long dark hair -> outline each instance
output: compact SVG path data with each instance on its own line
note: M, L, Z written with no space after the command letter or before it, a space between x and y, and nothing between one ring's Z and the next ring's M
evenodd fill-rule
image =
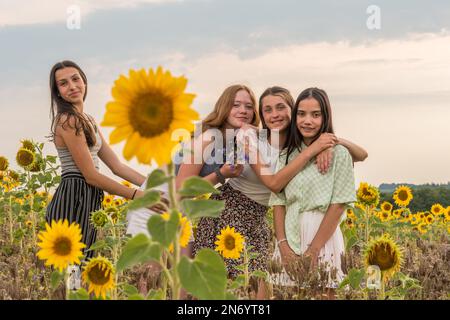
M77 64L68 60L56 63L52 68L50 74L51 109L50 107L51 115L51 132L49 136L51 142L54 142L56 131L56 126L59 122L62 115L67 115L66 120L60 125L64 128L66 125L72 128L69 121L73 116L75 119L75 131L76 135L79 135L80 131L83 130L86 140L88 146L91 147L96 144L96 138L91 125L89 125L87 121L71 102L67 101L61 97L56 82L55 73L59 70L68 67L72 67L78 70L81 77L86 87L83 99L84 102L87 94L87 79L85 74Z
M332 117L331 108L328 96L324 90L315 87L306 89L300 93L295 103L294 108L292 108L291 121L288 133L288 137L285 144L283 149L287 149L286 154L286 163L287 165L290 154L296 149L299 151L301 150L301 144L304 140L304 138L298 129L296 120L299 106L299 103L303 100L311 98L315 99L319 103L321 111L322 117L322 124L320 129L317 135L313 138L312 143L323 133L334 133L332 122Z
M259 99L259 115L261 120L262 128L264 129L268 129L268 136L270 136L270 130L265 122L263 114L263 106L262 102L264 98L271 95L272 96L277 96L282 98L290 108L292 110L294 106L294 101L292 96L288 90L282 87L277 86L273 86L266 89L262 94Z

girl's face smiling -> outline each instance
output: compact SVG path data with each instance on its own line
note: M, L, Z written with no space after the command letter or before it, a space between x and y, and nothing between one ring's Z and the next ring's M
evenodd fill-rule
M318 134L321 128L323 119L321 109L319 104L317 100L313 98L308 98L300 101L297 112L297 117L296 121L297 127L304 139L305 144L309 145L312 141Z
M291 120L291 108L287 105L285 101L282 97L274 95L268 95L262 99L262 112L265 122L267 126L270 130L275 130L282 131L288 128Z
M75 105L78 104L83 103L83 99L86 91L86 86L84 82L77 69L72 67L68 67L57 70L55 73L55 80L60 94L63 99Z
M240 128L244 123L248 124L252 123L254 115L254 105L251 98L249 93L245 90L239 90L236 94L232 108L226 122L227 122L227 127Z

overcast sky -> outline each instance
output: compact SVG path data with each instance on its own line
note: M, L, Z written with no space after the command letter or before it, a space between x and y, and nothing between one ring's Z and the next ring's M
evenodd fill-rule
M14 159L21 138L29 138L44 142L50 126L48 77L51 66L57 61L68 59L76 61L86 72L90 84L85 109L100 122L105 111L105 105L111 98L110 91L114 81L120 74L127 74L130 68L148 68L162 65L176 75L185 75L189 80L187 91L198 94L193 107L205 117L225 87L235 83L247 83L259 96L267 86L280 85L289 88L295 98L302 89L316 85L327 91L331 99L336 134L364 146L370 154L366 161L355 165L356 182L365 181L374 184L398 182L418 183L450 181L450 4L446 1L347 1L189 0L124 1L118 0L86 1L36 0L24 1L0 0L0 70L1 154L9 158L12 166L16 166ZM81 10L80 29L68 29L66 20L74 16L66 11L74 4ZM374 14L365 12L373 4L380 9L380 29L368 29L366 22ZM133 160L128 163L145 175L151 169ZM54 146L47 142L45 152L56 154ZM122 157L123 143L112 147ZM113 128L102 128L108 137ZM102 172L110 174L106 166L101 167Z

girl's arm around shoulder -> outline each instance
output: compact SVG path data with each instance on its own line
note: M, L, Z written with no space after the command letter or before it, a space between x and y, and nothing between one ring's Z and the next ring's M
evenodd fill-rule
M357 162L364 161L368 156L368 154L366 150L352 142L348 140L342 138L338 138L338 144L345 147L350 152L353 162Z

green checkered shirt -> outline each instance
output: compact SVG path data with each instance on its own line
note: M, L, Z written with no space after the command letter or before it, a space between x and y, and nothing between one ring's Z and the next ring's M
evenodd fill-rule
M335 145L332 164L326 174L321 174L318 169L314 161L310 161L288 184L282 192L277 194L272 193L270 198L269 205L272 206L279 205L286 206L285 227L286 237L291 248L298 254L300 254L300 249L299 216L302 212L316 210L326 213L330 204L349 204L356 201L355 187L352 158L347 149L340 145ZM285 166L286 153L282 152L277 162L276 171L278 171ZM289 156L289 162L300 153L296 150ZM302 150L307 145L302 144Z

